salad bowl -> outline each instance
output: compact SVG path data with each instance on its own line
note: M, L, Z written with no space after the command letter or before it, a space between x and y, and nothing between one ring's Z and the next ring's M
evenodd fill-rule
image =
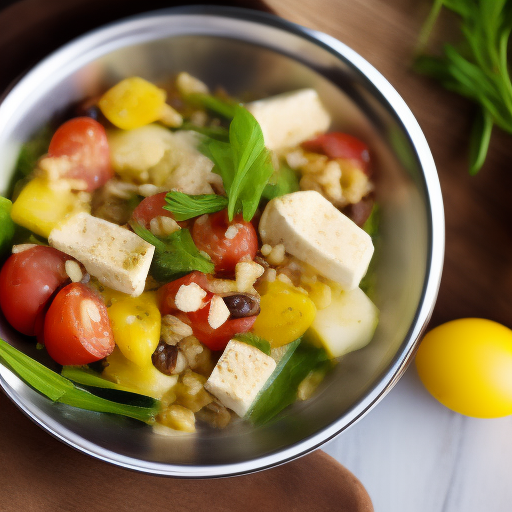
M222 85L234 96L247 94L259 98L303 88L315 88L332 117L334 130L349 131L369 145L375 165L376 198L380 209L380 226L374 268L374 300L380 311L380 321L371 344L344 357L324 381L311 400L293 405L273 420L257 427L238 421L224 430L201 430L193 435L162 436L147 426L122 417L89 412L50 402L16 377L6 367L0 367L0 386L21 410L52 435L80 451L122 467L155 474L192 478L239 475L268 468L308 453L349 427L379 402L403 374L433 309L441 276L444 247L444 223L442 199L436 169L426 141L412 113L391 85L368 63L348 47L330 36L294 25L271 15L235 8L193 7L158 11L118 22L76 39L41 62L14 86L0 105L0 192L6 192L21 145L40 127L78 101L96 95L123 78L138 75L156 83L183 70L213 86ZM0 337L35 358L34 344L15 332L0 317Z

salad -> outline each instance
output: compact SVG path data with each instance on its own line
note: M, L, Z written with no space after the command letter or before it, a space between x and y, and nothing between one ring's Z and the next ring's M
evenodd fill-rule
M139 77L126 78L100 96L83 101L57 129L46 127L22 148L9 199L0 197L2 267L0 273L0 308L11 327L28 336L59 365L60 373L54 372L0 340L0 360L35 388L53 400L96 411L122 414L173 430L194 432L200 423L223 429L236 417L258 424L267 422L293 402L308 399L340 356L369 344L378 321L378 310L360 286L372 258L376 219L369 151L365 143L347 133L329 132L331 118L314 89L304 89L247 103L239 102L220 89L212 93L204 83L184 72L160 87Z

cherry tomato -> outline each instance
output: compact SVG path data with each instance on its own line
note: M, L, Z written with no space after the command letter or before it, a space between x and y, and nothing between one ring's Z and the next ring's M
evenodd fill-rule
M162 286L158 291L157 295L159 307L161 314L164 315L170 314L175 315L180 310L177 310L175 302L175 297L179 289L183 285L187 285L194 283L198 285L206 291L208 287L208 277L204 274L198 271L195 271L181 278L170 282ZM210 300L213 295L209 291L203 302L206 304Z
M106 307L101 298L85 285L81 283L71 283L59 291L48 310L44 324L44 339L46 348L50 356L58 363L62 365L82 365L94 362L108 356L114 349L115 343Z
M113 172L111 167L109 146L105 130L101 124L89 117L77 117L66 122L58 128L51 140L48 152L49 157L69 157L73 165L66 175L69 178L85 180L87 184L87 190L92 191L100 187L113 177Z
M174 218L172 213L169 211L162 208L166 205L165 197L168 192L162 192L145 198L141 202L134 210L132 216L133 219L147 229L149 229L151 220L156 217L159 216ZM187 223L179 223L182 227Z
M7 320L15 329L27 335L32 336L40 332L46 304L48 303L56 290L70 280L65 270L65 263L70 257L53 248L42 246L36 246L21 252L10 256L5 263L0 273L0 306Z
M416 356L416 364L420 378L429 392L444 405L455 411L472 417L489 418L512 415L512 330L493 321L475 318L467 318L448 322L430 331L423 339Z
M210 304L194 312L187 313L193 333L199 340L202 343L212 350L223 350L235 334L247 332L251 329L256 320L257 316L234 319L229 319L217 329L213 329L209 324L208 319Z
M214 294L208 291L208 276L200 272L196 271L181 278L166 284L159 289L158 293L159 305L162 315L171 314L177 316L183 321L191 326L194 334L202 343L212 350L223 350L229 341L235 334L249 331L256 320L256 316L234 319L229 319L217 329L213 329L208 322L208 317L210 306L210 301ZM180 286L195 283L205 290L207 294L203 301L205 306L195 312L184 313L179 311L176 307L174 300Z
M324 134L303 143L302 147L308 151L324 154L333 159L340 158L353 160L357 161L364 172L369 175L369 167L370 159L368 146L360 140L348 134L337 132Z
M198 218L195 222L192 229L192 237L198 249L209 254L215 266L215 271L223 273L234 273L236 265L242 257L247 256L254 260L258 247L258 241L256 231L251 223L244 221L241 214L237 216L229 223L227 209L216 213Z

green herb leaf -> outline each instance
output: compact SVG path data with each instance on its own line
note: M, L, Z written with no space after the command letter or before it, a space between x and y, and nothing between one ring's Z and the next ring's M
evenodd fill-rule
M131 220L130 225L136 234L149 243L155 246L155 253L150 270L151 274L157 281L166 282L176 279L195 270L205 273L213 273L214 269L214 265L209 257L199 251L195 245L188 229L181 229L164 238L157 237L138 223Z
M230 144L213 140L206 144L206 153L213 161L215 166L213 171L221 175L228 198L228 215L231 222L237 213L243 212L244 221L250 221L255 213L264 189L274 171L270 152L265 146L261 128L255 118L245 108L237 106L229 131Z
M282 166L273 173L263 191L262 197L268 200L288 194L300 190L299 179L297 172L287 166Z
M11 250L12 242L16 230L16 226L12 220L10 214L12 206L12 201L0 196L0 227L1 225L0 234L0 259Z
M78 388L69 380L29 357L0 339L0 358L16 375L42 394L53 401L63 403L74 407L99 412L104 412L122 415L146 422L151 422L159 409L159 403L155 402L151 407L141 407L119 403L96 396L82 389Z
M234 335L234 339L255 347L267 355L271 355L271 350L270 343L266 340L262 338L251 333L242 333Z
M117 403L130 405L154 409L158 411L159 405L159 401L153 398L133 391L108 380L100 376L97 372L87 369L70 366L64 366L61 371L61 375L77 384L93 394Z
M235 110L237 106L237 102L224 100L210 94L200 93L194 93L186 96L185 99L190 103L195 106L201 107L211 111L224 117L230 119L235 115Z
M481 111L475 120L470 140L470 174L473 175L477 173L481 168L485 160L489 146L493 124L493 117L486 111Z
M229 133L227 129L223 127L219 126L198 126L193 124L189 122L184 122L177 130L185 130L194 131L210 138L226 142L229 140Z
M279 361L274 371L248 412L248 417L255 425L260 425L269 421L285 408L296 401L298 387L310 372L323 366L332 364L324 350L310 345L298 339L286 346L287 350Z
M512 0L436 0L420 37L419 45L422 50L443 5L461 17L461 32L465 41L459 46L445 45L442 58L420 56L413 67L418 71L439 80L444 87L468 98L480 105L482 113L475 123L471 138L470 157L470 173L475 174L482 166L485 160L489 144L493 123L512 135L512 83L509 76L508 43L512 27Z
M228 204L228 200L226 197L214 194L191 195L176 191L170 191L166 196L167 205L162 207L172 213L177 221L184 221L204 214L216 212L226 208Z

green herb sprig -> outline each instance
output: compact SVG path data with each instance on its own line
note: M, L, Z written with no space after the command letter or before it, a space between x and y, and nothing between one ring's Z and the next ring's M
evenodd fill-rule
M167 205L163 208L173 213L174 217L177 221L184 221L204 214L217 212L228 207L228 198L224 196L213 194L191 195L176 191L171 191L166 196Z
M476 102L480 107L480 112L475 121L470 140L470 174L476 174L484 163L488 151L493 124L512 134L512 85L509 74L508 43L512 25L512 0L435 0L430 14L419 37L419 52L423 51L442 7L445 7L458 15L461 20L460 28L465 41L459 48L449 44L444 45L444 52L442 57L422 55L415 61L415 69L440 81L443 86Z
M131 220L130 225L136 234L149 243L155 246L155 252L150 270L151 274L157 281L164 282L170 281L182 276L195 270L205 273L213 273L214 269L214 265L210 258L204 253L200 252L195 245L188 229L184 228L179 230L164 238L160 238L154 235L137 222Z
M113 401L96 395L84 389L78 387L70 380L55 372L14 348L5 341L0 339L0 361L13 371L16 375L36 390L53 401L63 403L75 407L96 412L105 412L125 416L145 422L151 423L161 407L159 401L148 397L143 397L146 406L142 406ZM126 401L137 394L123 392ZM141 395L136 397L140 404ZM95 389L93 385L90 389Z
M229 130L229 142L210 139L204 142L202 150L214 163L213 171L222 177L227 198L215 199L215 195L193 196L174 192L170 192L166 197L167 204L166 209L176 215L178 220L184 220L204 214L222 210L227 206L229 219L231 222L236 214L242 212L245 221L249 221L253 218L264 190L274 171L270 151L265 147L263 134L260 126L252 114L242 107L235 105L233 118Z

